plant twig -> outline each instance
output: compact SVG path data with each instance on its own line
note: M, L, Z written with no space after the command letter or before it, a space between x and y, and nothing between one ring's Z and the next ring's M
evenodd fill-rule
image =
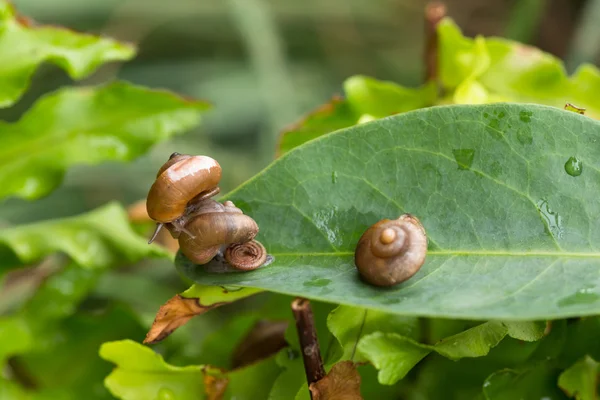
M291 305L292 311L294 315L304 362L306 376L308 385L316 382L322 379L325 375L323 364L320 353L320 349L315 328L313 315L309 300L302 298L296 298Z
M441 2L429 2L425 9L425 47L424 51L425 73L425 81L437 80L438 70L438 44L437 25L446 15L446 6Z

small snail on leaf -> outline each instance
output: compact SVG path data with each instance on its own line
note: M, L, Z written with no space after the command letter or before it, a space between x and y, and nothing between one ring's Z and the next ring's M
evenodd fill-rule
M185 215L199 203L219 193L218 184L221 178L221 167L217 161L207 156L197 156L183 155L179 153L173 153L168 160L159 170L156 179L147 196L147 210L149 217L158 222L156 231L150 241L152 242L164 224L171 224L167 226L176 239L179 232L185 229L186 220Z
M414 275L424 263L427 250L427 237L423 227L417 218L409 214L405 214L394 220L385 219L378 222L366 230L358 242L355 253L355 263L361 276L369 283L378 286L391 286L405 281Z
M194 216L190 218L179 238L180 249L185 256L197 264L207 264L225 246L249 242L258 234L259 228L255 221L231 203L221 205L213 200L206 200L207 204L202 206ZM220 210L217 205L221 206Z
M221 168L217 161L209 157L184 155L174 152L158 172L157 177L148 194L146 204L148 215L158 223L150 244L164 225L168 229L172 236L178 240L180 250L186 257L195 263L205 265L211 261L221 273L231 269L248 271L267 264L274 259L268 255L264 246L254 239L260 229L252 218L246 215L229 200L222 203L210 199L220 192L218 185L221 177ZM212 266L206 265L208 271Z

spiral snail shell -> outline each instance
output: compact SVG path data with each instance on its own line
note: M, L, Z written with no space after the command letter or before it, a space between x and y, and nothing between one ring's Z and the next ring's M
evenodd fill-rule
M183 215L190 202L202 200L218 193L217 186L221 178L221 168L217 161L207 156L192 156L173 153L169 159L159 170L155 181L149 191L147 198L147 211L150 218L160 223L169 223L175 221Z
M221 251L228 245L245 243L250 241L258 234L259 228L255 221L236 207L230 201L221 205L213 200L206 200L204 205L196 211L196 215L192 216L179 237L179 243L182 253L189 259L198 264L205 264Z
M355 263L361 276L369 283L379 286L391 286L405 281L414 275L424 263L427 251L427 239L425 231L419 220L410 214L405 214L394 220L385 219L378 222L366 230L358 242L355 253Z

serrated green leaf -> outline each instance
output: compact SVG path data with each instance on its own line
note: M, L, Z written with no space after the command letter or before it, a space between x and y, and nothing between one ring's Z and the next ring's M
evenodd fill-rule
M29 85L31 77L41 63L50 62L66 70L70 77L74 79L80 79L86 77L102 64L107 62L131 59L135 54L135 49L132 45L120 42L107 38L78 33L62 27L36 25L27 19L18 15L12 5L7 0L1 0L0 5L0 57L3 61L0 77L0 107L7 107L15 103L23 94Z
M105 385L114 396L124 400L169 399L169 397L180 400L195 400L203 398L204 394L203 376L202 372L203 366L199 365L182 367L173 366L166 363L161 355L157 354L149 348L130 340L122 340L102 344L100 348L100 357L117 365L117 366L105 380Z
M376 332L362 338L358 345L358 349L366 359L367 359L379 370L378 379L381 384L390 385L405 377L408 372L420 361L431 352L432 347L420 344L412 340L393 333L386 333Z
M559 387L563 389L569 397L574 397L578 400L595 400L598 396L598 379L600 372L600 364L590 357L586 355L585 357L567 369L559 376L558 383Z
M549 362L542 362L520 369L507 369L496 372L486 379L483 385L483 392L487 400L541 399L566 399L566 396L560 391L556 385L559 371Z
M193 127L198 123L200 112L208 108L207 103L181 98L167 91L152 90L122 82L117 82L97 87L65 88L42 97L18 122L0 124L0 198L11 196L33 199L46 195L59 185L67 168L77 164L97 164L107 160L125 161L134 159L144 153L154 144Z
M593 222L600 217L600 205L593 199L600 188L595 175L600 154L594 143L600 138L600 122L575 113L539 105L496 104L476 106L442 106L414 111L360 125L328 135L292 151L226 197L257 221L260 231L258 238L275 258L272 264L247 273L213 274L179 256L175 264L184 275L200 284L252 287L314 299L405 315L473 319L541 320L600 313L600 284L596 278L600 257L594 246L600 238L600 227ZM392 288L377 288L361 281L354 265L354 249L362 233L377 220L396 217L408 211L422 221L430 241L426 262L413 278ZM572 155L582 160L584 172L576 177L567 174L564 165ZM457 148L473 152L470 166L454 155Z
M466 357L480 357L488 354L491 348L495 347L506 336L508 329L505 325L500 322L488 322L469 329L465 331L444 339L433 346L433 350L446 357L452 359L458 359Z
M79 266L91 269L100 269L135 262L146 257L172 257L168 251L156 245L148 245L146 240L134 233L129 224L125 210L117 203L110 203L95 210L75 217L44 221L5 229L0 232L0 273L4 272L9 269L37 262L44 257L57 252L64 252Z
M536 341L540 339L544 336L546 328L546 323L538 321L533 322L527 321L503 321L503 324L507 327L509 336L517 339L531 342L532 341Z
M366 114L370 120L433 105L437 96L436 87L432 81L417 88L407 88L392 82L377 80L369 77L357 75L347 79L344 84L346 99L335 97L328 103L311 112L302 120L296 123L282 133L278 147L278 154L283 154L304 143L328 133L366 121L360 118Z
M344 306L342 305L333 310L329 315L327 319L327 324L328 328L338 341L342 347L343 351L341 358L333 360L326 360L326 363L341 360L351 360L358 363L362 361L360 354L357 354L356 348L361 338L374 332L391 333L395 333L414 340L418 339L419 330L418 319L413 317L405 317L389 314L374 310L368 310L363 308Z
M561 60L536 48L513 41L500 38L488 38L478 37L473 39L463 36L457 25L451 19L447 18L438 24L440 76L443 86L448 90L455 91L452 98L455 103L474 104L503 101L514 101L543 104L562 108L568 102L587 109L585 114L596 119L600 118L600 101L596 94L600 88L600 71L592 65L582 65L572 76L568 76Z

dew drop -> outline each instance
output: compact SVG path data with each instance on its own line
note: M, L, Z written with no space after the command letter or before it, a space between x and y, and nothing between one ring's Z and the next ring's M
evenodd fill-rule
M545 226L549 234L557 238L562 238L564 234L564 230L561 216L550 208L547 200L541 199L537 204L538 210L542 219L545 223Z
M338 175L337 177L337 173L338 172L334 171L332 173L332 182L334 185L337 181Z
M575 177L581 175L583 167L582 161L575 157L570 157L567 161L564 166L566 172L571 176Z
M471 149L453 149L452 151L455 159L460 170L468 170L471 168L474 158L475 150Z

